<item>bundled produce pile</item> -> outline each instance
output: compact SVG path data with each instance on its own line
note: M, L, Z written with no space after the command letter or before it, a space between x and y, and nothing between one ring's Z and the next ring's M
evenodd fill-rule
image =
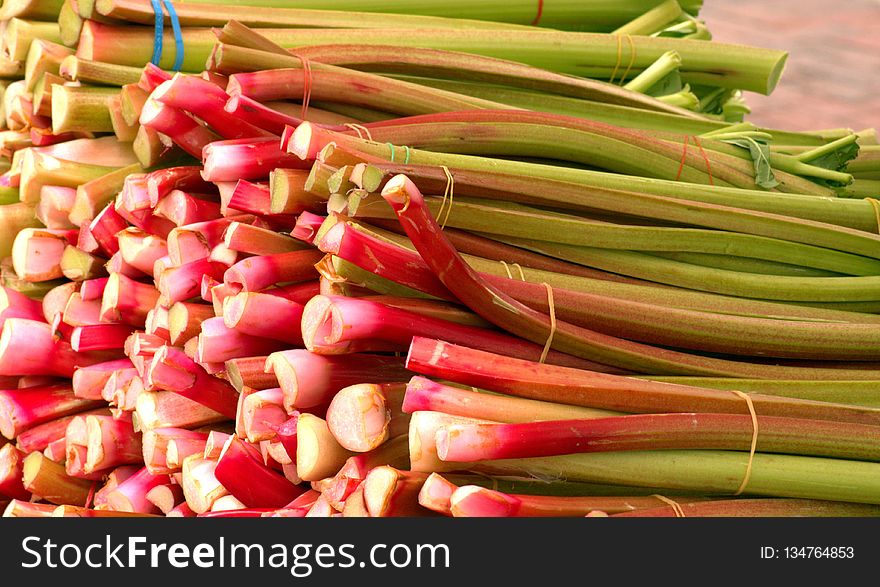
M782 74L785 52L711 42L696 0L545 1L296 1L5 0L2 5L3 154L0 317L0 497L7 516L871 516L880 514L880 207L880 150L874 129L795 132L754 126L742 92L770 93Z

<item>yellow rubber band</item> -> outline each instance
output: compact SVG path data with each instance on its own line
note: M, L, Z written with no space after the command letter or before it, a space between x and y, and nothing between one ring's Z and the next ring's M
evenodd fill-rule
M440 166L447 178L447 182L440 208L437 215L438 222L446 210L445 215L444 219L440 222L441 230L445 229L445 227L449 219L453 203L454 195L454 179L449 168L445 166ZM447 199L449 205L448 209L446 209L447 203Z
M353 123L346 123L344 126L349 128L355 131L359 138L371 141L372 143L373 139L369 130L369 129L362 125Z
M870 203L873 209L875 214L875 218L877 225L878 233L880 233L880 200L873 198L867 197L863 198Z
M544 363L551 348L551 346L557 327L557 322L555 312L555 306L552 287L547 283L545 282L541 284L547 289L550 321L550 331L542 352L539 363Z
M739 495L743 493L747 486L751 475L758 437L758 421L757 416L752 399L749 395L737 390L731 390L731 392L743 398L746 402L752 419L753 429L753 433L750 448L749 459L743 481L734 495Z
M629 44L630 48L630 60L628 65L620 80L619 85L623 85L635 62L636 58L636 47L631 35L627 34L625 36Z
M680 504L669 498L659 494L654 494L650 497L654 497L670 506L675 514L675 517L685 518L686 516Z

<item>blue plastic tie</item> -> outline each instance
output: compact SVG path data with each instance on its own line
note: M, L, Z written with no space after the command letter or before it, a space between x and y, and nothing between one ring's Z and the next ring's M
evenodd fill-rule
M172 67L173 71L179 71L182 66L184 58L184 45L180 23L176 11L173 6L171 0L151 0L151 4L154 11L155 18L154 23L154 47L151 61L154 65L159 66L163 53L164 31L164 25L163 4L168 13L171 23L175 44L176 55L174 63Z
M151 0L152 7L154 11L154 43L153 54L150 62L158 66L162 57L163 44L164 19L160 0Z
M162 0L169 14L171 20L172 30L175 42L175 46L176 54L174 63L172 67L173 71L180 71L183 64L184 56L184 45L180 23L176 11L173 6L171 0Z

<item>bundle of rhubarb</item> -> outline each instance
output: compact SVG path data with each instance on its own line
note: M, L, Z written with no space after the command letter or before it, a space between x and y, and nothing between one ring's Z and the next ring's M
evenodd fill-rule
M699 2L625 0L611 9L603 2L322 2L168 3L159 19L150 0L5 1L2 73L13 79L5 93L4 245L0 302L0 496L7 516L745 516L867 516L880 514L880 206L880 150L873 129L793 132L751 125L741 91L771 92L781 75L785 52L713 43L695 15Z

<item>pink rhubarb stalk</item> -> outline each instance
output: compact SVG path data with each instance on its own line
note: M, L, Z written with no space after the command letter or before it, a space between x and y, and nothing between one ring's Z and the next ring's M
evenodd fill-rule
M235 418L238 395L235 389L227 382L211 376L201 367L184 353L175 347L163 346L152 358L147 375L147 383L152 388L169 390L201 404L230 418Z
M297 156L281 150L278 137L228 140L217 140L203 145L204 149L200 154L204 167L202 174L205 180L214 182L235 181L242 179L259 179L268 178L270 172L279 167L304 169L310 165Z
M387 382L408 381L412 374L404 368L401 360L396 357L365 354L356 354L343 356L317 355L305 350L294 349L271 354L266 362L266 370L274 372L284 393L284 407L289 413L299 408L309 408L329 403L337 392L344 387L370 381Z

